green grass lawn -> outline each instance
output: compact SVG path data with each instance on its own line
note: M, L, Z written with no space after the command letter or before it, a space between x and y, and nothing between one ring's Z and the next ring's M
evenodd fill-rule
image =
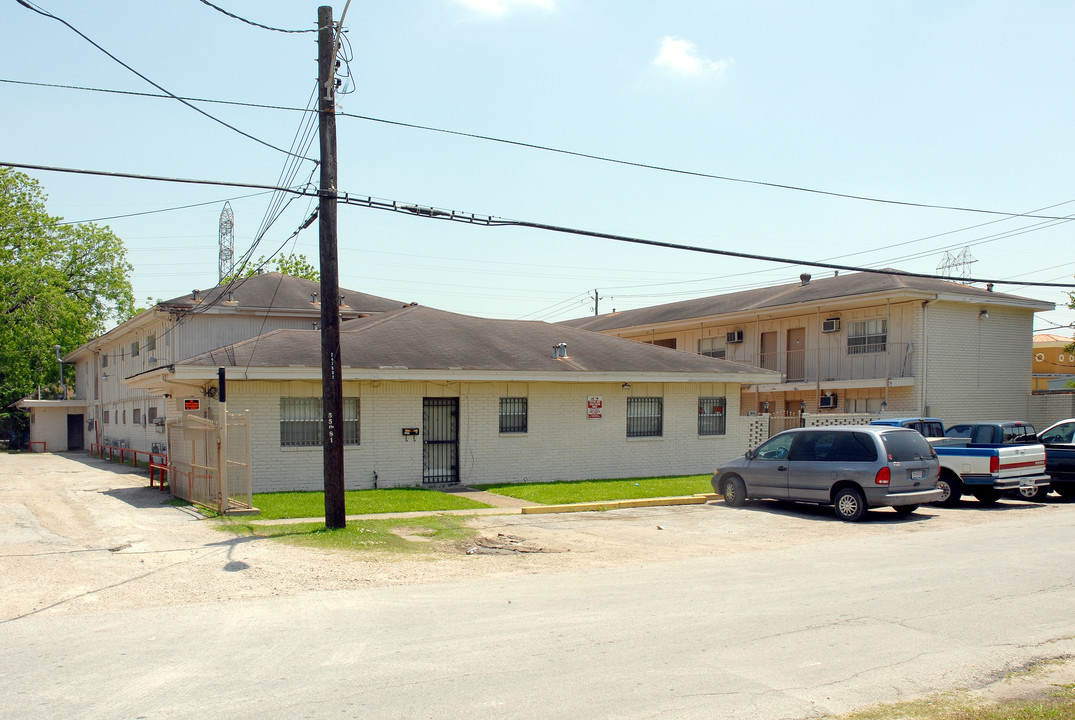
M544 504L560 504L688 495L713 492L710 482L711 474L701 475L558 482L548 483L479 485L474 487L490 492Z
M348 521L344 529L328 530L323 522L259 525L257 516L225 518L218 526L220 530L238 535L276 540L290 544L327 550L364 551L414 555L429 554L438 548L443 549L445 543L461 543L476 532L465 525L464 517L432 515L422 517L399 519L366 519L359 521Z
M345 495L345 511L347 515L404 512L413 512L488 508L488 505L463 497L421 488L397 488L390 489L347 491ZM304 492L257 493L253 497L254 506L260 510L259 519L316 518L324 518L324 492Z

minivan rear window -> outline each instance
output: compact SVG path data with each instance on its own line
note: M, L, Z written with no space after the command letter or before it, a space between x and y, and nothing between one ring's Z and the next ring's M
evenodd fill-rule
M881 437L890 461L901 462L928 459L934 454L929 442L920 433L912 431L882 433Z

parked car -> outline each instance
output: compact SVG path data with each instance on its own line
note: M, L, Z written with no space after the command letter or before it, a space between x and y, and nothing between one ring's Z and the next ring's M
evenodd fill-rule
M1051 477L1052 489L1065 498L1075 498L1075 417L1055 423L1039 433L1036 439L1046 447L1046 470Z
M945 431L946 445L950 443L965 446L973 446L1023 444L1034 444L1039 443L1034 425L1024 421L1001 421L999 422L973 422L950 425ZM1050 484L1040 484L1036 486L1021 486L1017 489L1006 491L1011 498L1039 502L1045 500L1050 490ZM944 482L944 458L942 454L942 486Z
M969 493L982 503L988 504L995 503L1005 492L1020 491L1027 497L1033 494L1037 498L1047 494L1051 477L1045 472L1046 458L1045 448L1037 442L1013 444L995 443L976 444L965 439L946 437L943 425L938 418L885 418L872 421L870 426L888 426L914 429L926 436L940 458L941 472L939 486L942 491L941 505L956 505L962 495Z
M719 467L712 477L712 486L731 506L741 506L747 499L762 498L832 505L838 518L847 521L860 521L870 507L891 506L900 514L912 514L921 504L940 500L943 492L937 488L940 466L936 453L921 434L913 430L889 427L843 426L790 429L779 433L746 454Z

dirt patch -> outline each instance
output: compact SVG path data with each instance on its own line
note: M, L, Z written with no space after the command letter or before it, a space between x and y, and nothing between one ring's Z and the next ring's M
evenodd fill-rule
M430 542L434 533L434 529L418 526L391 527L389 532L405 540L413 542Z
M496 537L485 537L481 536L474 538L466 549L466 554L475 555L530 553L561 552L556 550L532 543L519 536L497 533Z

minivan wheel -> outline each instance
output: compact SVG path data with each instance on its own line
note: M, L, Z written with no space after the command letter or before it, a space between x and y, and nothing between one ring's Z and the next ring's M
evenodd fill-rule
M919 504L911 504L909 505L904 505L894 506L893 508L898 515L905 516L913 514L919 507Z
M844 521L853 522L861 520L865 516L867 509L864 496L856 487L846 487L839 490L834 497L834 507L837 517Z
M742 479L738 477L731 477L726 482L724 488L724 501L729 505L735 507L739 507L743 505L746 499L746 492L744 483Z

